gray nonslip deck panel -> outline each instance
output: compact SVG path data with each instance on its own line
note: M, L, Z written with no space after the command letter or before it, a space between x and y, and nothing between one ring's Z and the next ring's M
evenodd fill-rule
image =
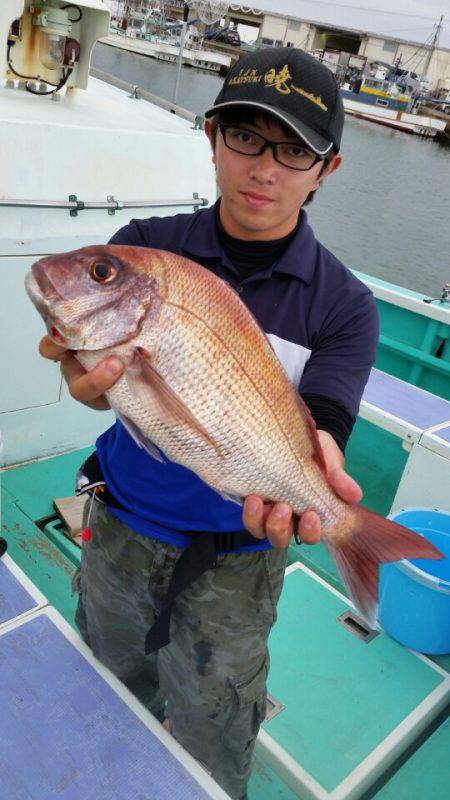
M0 624L8 621L20 615L37 607L37 602L21 584L8 568L4 562L0 560Z
M450 443L450 425L448 426L435 432L435 436L440 439L444 440L446 442Z
M381 371L376 369L372 369L369 380L363 395L363 400L412 425L422 430L426 430L436 425L450 421L450 403L443 399Z
M5 631L0 637L0 673L2 677L2 691L0 695L0 797L10 800L132 800L204 800L211 797L158 739L64 635L47 615L41 614Z

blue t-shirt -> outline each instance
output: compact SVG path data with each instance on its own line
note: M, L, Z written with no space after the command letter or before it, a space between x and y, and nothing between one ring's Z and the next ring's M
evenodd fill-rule
M357 415L361 397L376 355L378 336L378 316L375 301L369 289L316 240L303 210L297 234L279 260L269 268L242 281L223 251L216 227L215 206L195 213L133 221L113 236L110 243L163 249L188 257L209 269L236 289L265 332L291 380L301 393L321 395L339 403L353 416ZM190 470L165 458L163 463L153 458L136 444L121 423L118 421L97 440L97 452L108 488L125 509L110 510L138 533L179 546L185 546L191 541L182 531L230 532L243 529L241 506L223 498ZM254 540L256 544L244 549L267 549L269 542Z

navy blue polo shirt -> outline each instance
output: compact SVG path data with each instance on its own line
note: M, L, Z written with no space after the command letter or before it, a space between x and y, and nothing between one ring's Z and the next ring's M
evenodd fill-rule
M268 336L275 351L292 381L302 394L322 395L339 403L353 416L357 415L361 396L375 358L378 338L378 317L373 294L345 266L317 241L303 211L297 233L278 261L270 267L241 281L237 270L226 256L219 239L216 222L216 210L214 206L194 213L132 221L113 236L109 243L157 248L174 252L198 262L234 287ZM242 506L224 499L187 468L166 460L162 464L137 446L118 420L114 425L97 439L97 452L108 488L126 509L111 509L114 514L139 533L179 546L188 545L190 540L182 531L228 532L242 529ZM257 540L250 549L266 549L270 544Z

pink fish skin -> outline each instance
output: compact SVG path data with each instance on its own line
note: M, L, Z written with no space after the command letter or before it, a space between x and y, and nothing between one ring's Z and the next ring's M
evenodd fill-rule
M91 246L69 253L47 257L34 264L25 284L54 341L76 351L78 360L88 369L110 354L117 355L125 364L124 376L107 392L109 402L136 441L155 457L159 457L155 444L172 460L188 467L224 496L239 498L255 493L267 500L287 502L299 516L307 507L316 511L321 519L324 541L338 567L352 599L369 624L375 624L377 609L379 563L409 558L441 559L442 555L427 539L357 504L346 504L327 483L325 465L314 421L287 376L259 325L235 292L211 272L186 258L159 250L120 246Z

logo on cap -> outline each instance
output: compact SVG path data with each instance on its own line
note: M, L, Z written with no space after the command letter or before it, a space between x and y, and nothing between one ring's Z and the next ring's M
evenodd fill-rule
M229 85L255 84L263 82L266 88L273 88L282 94L290 95L292 90L309 100L325 111L328 111L328 107L323 101L321 97L313 94L292 83L292 77L287 63L277 72L274 67L270 68L264 75L258 73L256 69L241 69L237 76L235 76L228 81Z
M321 97L308 92L292 83L292 77L289 71L288 65L287 64L277 73L273 67L264 74L264 80L266 84L266 88L273 87L280 92L284 94L290 94L292 89L307 99L319 106L322 110L327 111L329 107L324 104ZM288 81L291 81L291 86L288 85Z

